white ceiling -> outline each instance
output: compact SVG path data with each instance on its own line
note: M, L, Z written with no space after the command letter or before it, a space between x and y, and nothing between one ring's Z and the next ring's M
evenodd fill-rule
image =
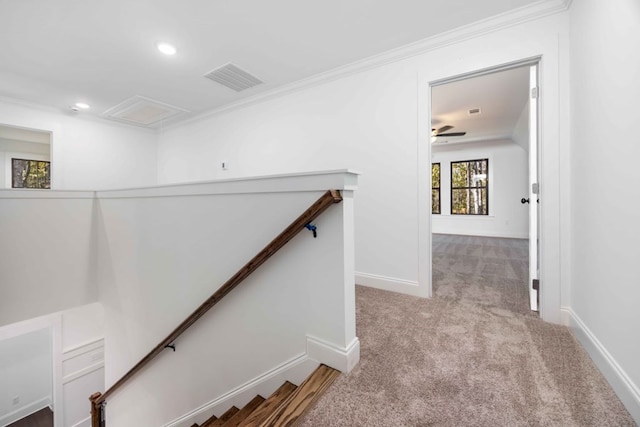
M528 101L529 95L529 66L483 75L432 87L432 128L439 128L445 125L455 126L446 132L466 132L465 136L436 138L435 143L446 143L467 142L485 140L511 138L517 123ZM469 115L468 111L473 108L481 108L481 114Z
M66 110L77 101L83 101L93 106L87 114L98 115L136 95L160 101L189 111L184 118L234 102L452 29L533 3L538 0L401 0L389 1L367 0L326 0L318 3L305 0L191 0L186 1L152 0L0 0L0 95ZM232 61L266 83L239 93L204 78L203 74ZM176 45L178 52L174 57L163 56L154 48L158 41L167 41Z

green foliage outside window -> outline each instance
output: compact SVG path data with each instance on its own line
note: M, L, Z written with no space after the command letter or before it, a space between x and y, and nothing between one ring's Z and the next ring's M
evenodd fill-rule
M440 181L441 183L440 174L440 163L433 163L432 166L432 214L441 214L440 188Z
M462 215L488 215L488 159L451 162L451 213Z
M50 189L51 182L50 175L50 161L44 161L21 159L14 159L12 161L12 188L23 188L46 189Z

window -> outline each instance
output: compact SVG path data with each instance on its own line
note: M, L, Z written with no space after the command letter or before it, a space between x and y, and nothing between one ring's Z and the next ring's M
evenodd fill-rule
M440 163L432 163L432 214L441 214L440 189L440 184L441 180L440 175Z
M488 159L451 162L451 214L466 215L488 215Z
M50 189L50 161L45 161L22 159L18 159L12 158L12 188L25 188Z

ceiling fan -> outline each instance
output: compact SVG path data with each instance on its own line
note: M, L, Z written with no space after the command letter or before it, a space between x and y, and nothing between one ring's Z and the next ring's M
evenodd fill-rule
M432 128L432 137L447 137L462 136L466 135L466 132L450 132L448 133L446 132L454 128L454 126L446 125L436 129L437 128Z

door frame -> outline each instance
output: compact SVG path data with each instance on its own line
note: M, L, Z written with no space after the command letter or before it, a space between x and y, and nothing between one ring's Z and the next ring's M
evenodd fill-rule
M418 230L418 270L420 296L432 297L432 248L431 233L432 227L430 191L431 139L431 87L435 85L525 65L538 64L539 97L538 102L538 137L540 200L540 283L544 290L540 294L539 312L542 319L554 323L562 323L561 306L561 255L566 262L568 254L565 247L561 251L560 206L560 173L561 153L559 141L560 137L560 119L561 111L560 98L558 44L550 54L539 53L515 58L504 52L497 52L495 59L487 55L484 61L471 60L448 64L433 64L430 68L418 73L418 146L417 150Z

